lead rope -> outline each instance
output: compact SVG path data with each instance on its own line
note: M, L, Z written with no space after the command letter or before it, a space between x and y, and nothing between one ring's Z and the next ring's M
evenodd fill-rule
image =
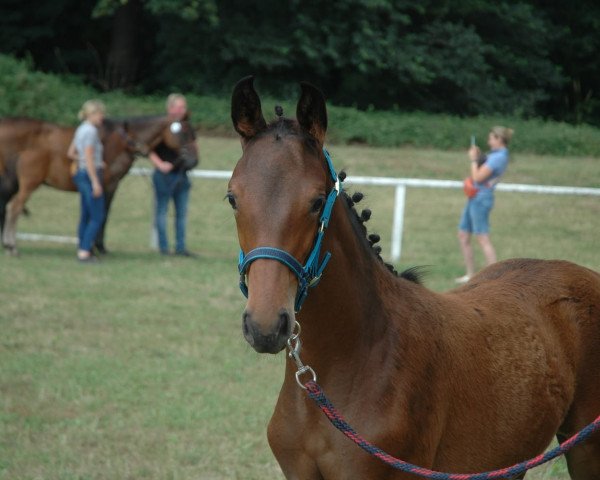
M551 460L562 455L578 444L584 441L600 429L600 416L573 436L555 448L538 456L506 468L480 473L469 473L461 474L438 472L415 465L393 457L360 436L345 420L325 395L320 386L316 383L317 377L315 372L310 366L304 365L300 358L301 343L299 338L301 330L300 325L296 320L294 330L287 342L289 351L288 356L293 359L298 368L295 375L298 384L318 406L334 426L361 448L393 468L422 477L437 480L483 480L511 478L550 461ZM312 379L303 384L299 378L306 373L311 373Z

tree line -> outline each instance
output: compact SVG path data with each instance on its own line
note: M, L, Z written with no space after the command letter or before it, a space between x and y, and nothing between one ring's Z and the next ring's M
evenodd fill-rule
M101 91L122 90L138 94L174 91L227 96L236 80L252 72L263 93L295 97L298 80L308 80L322 88L331 103L364 109L439 112L461 115L506 115L600 125L600 3L594 0L576 0L569 2L464 0L460 2L445 0L338 0L331 2L308 0L63 0L38 2L35 9L20 0L4 0L0 6L0 52L31 59L36 68L44 71L78 76Z

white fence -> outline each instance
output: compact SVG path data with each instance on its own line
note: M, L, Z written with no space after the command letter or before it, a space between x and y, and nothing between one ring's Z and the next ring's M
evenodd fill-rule
M419 179L380 177L348 176L345 181L354 185L367 185L395 187L395 200L394 207L390 257L393 262L399 261L401 254L406 191L406 187L446 189L462 189L462 182L450 180ZM496 188L500 191L560 195L577 195L600 196L600 188L584 188L565 186L550 186L500 183ZM197 170L190 171L188 175L198 178L228 180L233 172L217 170ZM69 237L49 236L34 234L18 234L19 238L31 240L43 240L76 243L76 239ZM147 176L151 175L152 170L147 168L132 168L129 174Z
M395 263L400 259L401 253L406 190L407 187L431 188L458 189L463 189L463 181L424 179L373 177L349 176L346 180L354 184L367 185L374 185L395 187L395 198L392 233L390 258ZM499 183L496 188L499 191L546 194L571 195L585 195L600 196L600 188L582 188L566 186L550 186L519 184Z

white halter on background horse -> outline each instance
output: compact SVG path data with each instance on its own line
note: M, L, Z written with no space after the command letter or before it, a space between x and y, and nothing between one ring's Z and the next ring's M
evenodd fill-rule
M237 83L232 96L232 121L242 140L242 156L234 169L227 195L234 211L241 250L240 270L248 298L242 321L244 336L256 351L275 354L284 349L298 321L302 328L302 360L318 373L320 385L349 423L368 440L395 457L426 468L449 472L479 472L503 468L541 454L555 436L560 440L570 436L600 415L600 274L569 262L517 259L500 262L480 272L467 285L446 293L434 293L420 284L413 270L399 275L383 263L364 225L371 212L357 213L354 204L361 199L340 191L338 179L323 149L327 127L326 105L320 90L303 83L295 120L282 117L267 125L251 76ZM268 430L269 443L287 479L301 480L364 479L408 479L414 476L391 468L359 449L333 428L296 382L297 362L288 358L282 388ZM577 480L600 480L600 435L596 433L566 454L570 475Z

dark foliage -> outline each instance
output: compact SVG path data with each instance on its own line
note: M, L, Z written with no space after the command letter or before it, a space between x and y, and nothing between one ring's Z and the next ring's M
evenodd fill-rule
M231 85L250 72L260 78L261 89L279 97L295 97L297 80L310 80L328 93L328 102L362 108L417 110L465 115L498 114L600 124L600 55L600 4L595 1L562 2L473 0L468 2L388 0L293 1L185 0L62 0L38 3L34 9L25 2L7 0L0 5L0 52L32 57L36 67L46 71L79 75L95 86L109 91L116 88L144 92L184 91L205 94L229 94Z

